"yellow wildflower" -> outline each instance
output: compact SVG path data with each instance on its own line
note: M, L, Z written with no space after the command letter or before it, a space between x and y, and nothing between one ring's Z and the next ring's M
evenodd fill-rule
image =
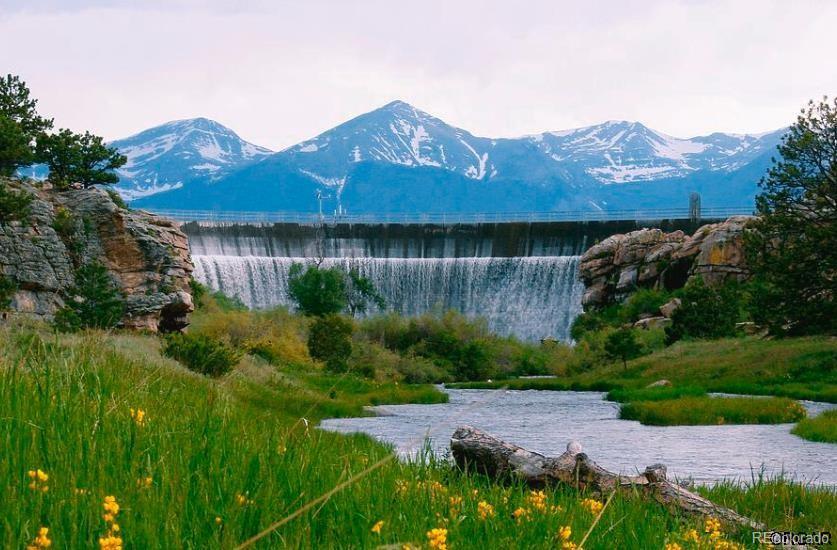
M478 504L478 512L482 520L484 520L495 515L494 507L486 501L480 501Z
M137 479L137 486L141 489L146 489L151 487L153 483L153 477L149 476L146 477Z
M667 543L664 548L664 550L682 550L682 548L678 543L674 542L670 543Z
M512 512L512 516L515 520L519 522L523 519L528 519L530 516L530 512L527 508L519 507Z
M27 546L27 550L37 550L51 547L52 541L48 538L49 529L46 527L40 527L36 536L31 544Z
M694 529L690 529L685 533L684 537L683 537L686 542L692 542L697 543L699 540L699 536L696 530Z
M28 470L27 475L31 480L28 486L31 490L35 491L39 490L46 493L50 487L46 484L49 480L49 475L41 469L37 469L35 470Z
M110 534L106 536L99 538L99 542L100 550L122 550L122 546L123 542L121 537L114 535Z
M114 496L106 496L104 500L103 507L104 511L108 514L114 516L118 514L120 509L119 505Z
M396 483L396 493L400 495L406 493L409 489L409 484L410 483L405 480L397 480Z
M449 496L450 509L450 513L451 517L457 517L460 511L460 509L463 499L461 496Z
M89 494L89 490L82 488L75 488L73 492L77 495L85 495Z
M426 535L428 539L428 544L431 549L443 550L447 550L447 529L441 528L434 528L427 532Z
M248 498L249 497L245 494L240 493L236 493L235 499L237 504L241 506L245 506L253 504L254 501Z
M371 529L371 533L372 532L376 534L380 534L383 526L384 524L384 520L380 520L374 524Z
M712 533L721 531L721 524L719 520L713 517L706 518L704 529L706 533Z
M136 409L130 408L130 415L132 419L133 419L137 426L141 427L145 425L146 419L146 412L142 409Z
M542 512L546 510L546 494L542 491L531 491L527 497L527 501L531 504L533 508Z
M219 525L221 524L223 520L222 519L220 516L216 516L215 519L215 523Z
M550 505L549 510L552 513L563 512L564 510L563 506L557 505Z
M581 503L584 508L586 509L592 514L596 515L602 510L603 506L603 502L593 499L585 498Z
M576 550L577 547L575 543L571 541L564 541L562 544L561 548L564 550Z
M572 533L571 527L567 525L566 525L564 526L563 526L559 529L558 534L561 539L565 541L567 540L571 537Z

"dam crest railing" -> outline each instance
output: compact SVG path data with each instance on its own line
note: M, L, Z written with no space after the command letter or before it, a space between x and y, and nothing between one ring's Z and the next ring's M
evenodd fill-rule
M737 206L703 207L697 217L694 211L688 208L632 209L611 210L471 213L375 213L353 214L326 214L298 212L279 212L161 209L148 209L154 213L181 222L202 222L228 224L258 224L293 223L302 225L333 224L425 224L447 225L493 223L620 221L686 220L691 219L700 220L721 219L737 215L753 215L753 205Z

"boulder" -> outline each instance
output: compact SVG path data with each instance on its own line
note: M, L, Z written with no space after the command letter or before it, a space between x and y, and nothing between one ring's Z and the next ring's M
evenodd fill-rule
M665 233L658 229L643 229L625 234L614 235L593 246L582 256L579 270L581 278L587 288L582 302L585 306L594 308L624 301L636 287L674 289L683 287L691 277L700 276L709 284L720 284L729 279L744 280L749 276L744 257L743 236L746 224L753 218L746 216L736 216L722 222L702 226L690 237L679 231Z
M659 310L662 316L667 318L671 318L676 310L681 306L682 302L680 298L673 298L661 306L660 306Z
M672 321L668 318L660 316L656 317L651 317L640 319L633 324L633 327L642 329L647 330L658 328L664 328L670 325Z

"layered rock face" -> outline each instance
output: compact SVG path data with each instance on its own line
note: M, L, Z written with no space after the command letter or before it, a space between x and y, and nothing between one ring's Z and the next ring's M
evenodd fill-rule
M683 286L690 277L699 275L709 284L716 284L730 279L745 280L749 274L745 262L743 246L743 236L745 225L753 218L746 216L736 216L719 223L705 225L689 236L680 231L665 233L658 229L644 229L625 234L614 235L588 249L583 256L580 265L580 275L586 287L582 303L587 307L598 307L622 301L638 287L675 289Z
M0 184L27 191L34 196L28 221L0 223L0 273L17 284L19 289L12 300L12 310L48 319L63 305L67 290L74 285L74 272L79 266L92 261L99 261L108 269L115 284L125 296L127 310L121 324L127 328L155 331L179 330L188 326L188 315L194 309L189 284L193 267L189 254L187 237L169 220L141 211L129 211L116 204L107 192L99 189L53 191L48 185L38 186L16 181L2 180Z

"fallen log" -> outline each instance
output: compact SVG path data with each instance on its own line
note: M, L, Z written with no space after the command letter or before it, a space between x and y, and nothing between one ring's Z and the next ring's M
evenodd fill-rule
M567 451L557 457L548 457L505 442L475 428L464 426L457 429L451 437L451 449L457 466L465 470L474 470L494 478L519 478L535 488L558 484L563 484L579 489L587 489L603 494L625 489L638 489L662 504L676 508L688 514L710 516L725 522L759 531L767 531L766 526L727 508L718 505L666 479L666 467L660 463L648 466L642 474L634 476L619 475L602 468L587 456L578 442L573 441L568 444Z

